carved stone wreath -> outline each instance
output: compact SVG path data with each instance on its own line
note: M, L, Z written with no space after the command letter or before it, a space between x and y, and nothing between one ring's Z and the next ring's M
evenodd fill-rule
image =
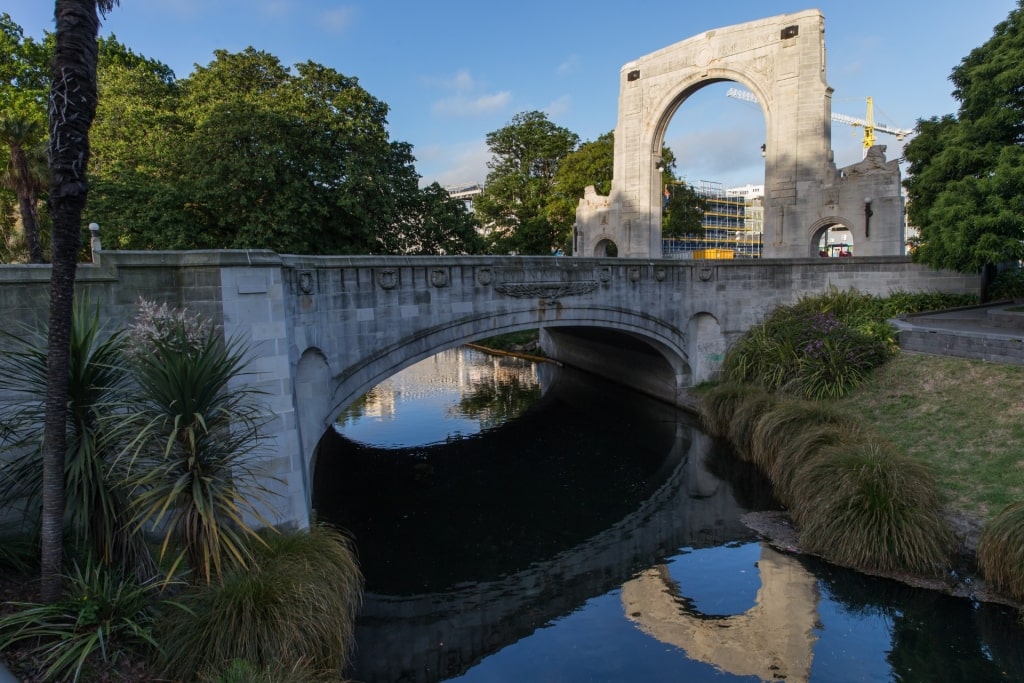
M556 283L502 283L495 285L495 291L516 298L538 298L546 300L553 300L561 297L587 294L596 290L598 284L592 280L584 282Z
M311 294L313 290L313 284L314 282L312 272L308 271L302 271L299 275L298 287L302 294Z
M377 283L382 289L389 290L395 288L398 283L398 275L396 269L379 269L376 274Z

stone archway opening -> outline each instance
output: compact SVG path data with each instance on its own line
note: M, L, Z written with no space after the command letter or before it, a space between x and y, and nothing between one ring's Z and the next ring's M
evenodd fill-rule
M862 161L840 169L835 166L831 143L832 88L827 85L825 70L824 16L816 9L710 30L627 63L620 70L619 113L616 128L612 187L608 197L600 196L589 186L577 209L575 232L585 254L601 239L611 235L624 257L662 257L661 203L663 199L661 146L668 121L687 96L709 84L732 80L745 86L759 102L765 118L764 159L763 256L767 258L793 258L807 255L807 228L833 212L862 219L854 224L860 256L904 254L903 208L898 160L886 160L884 145L871 147Z
M816 256L822 258L839 258L850 257L854 255L855 243L852 230L846 224L837 222L822 226L812 234L809 245L810 251L810 256Z
M618 248L615 242L609 239L602 239L594 246L594 256L599 258L610 257L618 257Z
M681 95L676 103L667 109L662 123L663 139L655 139L653 154L662 156L666 149L674 158L673 178L662 184L663 202L653 206L652 222L660 223L663 230L662 252L654 255L672 258L756 258L761 256L763 245L763 215L765 168L764 142L767 138L765 113L757 102L740 100L728 94L732 91L749 93L738 80L721 79L700 82ZM674 222L670 185L684 185L702 197L707 204L698 230L683 233Z

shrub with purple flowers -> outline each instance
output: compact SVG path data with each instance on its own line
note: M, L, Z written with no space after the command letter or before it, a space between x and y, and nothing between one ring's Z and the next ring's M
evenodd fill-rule
M865 312L867 308L879 310L872 297L834 292L831 298L804 299L793 305L778 308L761 324L748 331L730 349L726 356L724 370L728 380L757 383L771 390L780 390L803 398L814 399L841 397L862 381L873 368L883 363L895 348L891 328L884 320ZM844 317L857 321L856 327ZM837 299L842 299L842 305L835 305Z

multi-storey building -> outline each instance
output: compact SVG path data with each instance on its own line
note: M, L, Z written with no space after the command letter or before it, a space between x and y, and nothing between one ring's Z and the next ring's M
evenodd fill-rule
M764 186L753 185L725 190L720 183L702 180L694 189L707 203L702 222L705 234L663 239L663 255L667 258L760 258L762 251Z

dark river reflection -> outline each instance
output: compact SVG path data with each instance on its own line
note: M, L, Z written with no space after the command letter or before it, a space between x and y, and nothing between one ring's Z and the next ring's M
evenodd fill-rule
M422 362L376 388L346 412L321 444L313 488L318 518L349 530L355 537L367 583L367 596L357 628L358 647L350 677L358 681L1024 681L1023 632L1010 610L940 596L779 553L762 544L738 519L744 512L773 508L765 480L705 436L692 417L629 391L565 369L458 348Z

